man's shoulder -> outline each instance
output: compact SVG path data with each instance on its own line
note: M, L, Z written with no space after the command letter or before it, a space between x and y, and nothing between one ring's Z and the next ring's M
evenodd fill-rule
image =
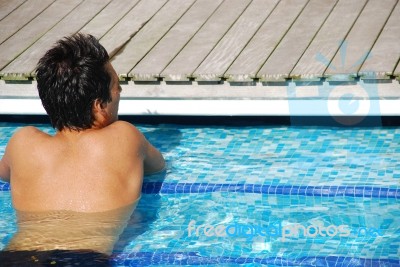
M105 138L110 141L112 145L108 148L114 147L112 148L118 148L119 153L124 153L121 151L129 151L139 149L143 146L144 140L143 136L139 130L133 125L128 122L122 121L117 121L106 127L108 128L108 132L104 132L106 137Z
M12 136L9 141L7 145L7 148L10 153L13 153L17 151L25 151L27 148L40 143L40 139L44 134L43 132L36 128L32 126L25 126L27 127L22 127L18 129L17 130Z
M33 126L26 126L18 129L13 135L11 139L14 140L20 140L18 139L26 140L26 138L34 138L38 136L43 134L43 132Z
M119 120L117 121L112 123L109 127L111 129L116 130L120 132L121 131L125 132L125 131L129 133L135 133L140 131L135 127L135 126L128 122Z
M109 126L110 130L115 131L119 134L117 135L122 135L126 136L130 138L136 139L140 139L142 138L142 134L135 126L128 122L124 121L116 121Z

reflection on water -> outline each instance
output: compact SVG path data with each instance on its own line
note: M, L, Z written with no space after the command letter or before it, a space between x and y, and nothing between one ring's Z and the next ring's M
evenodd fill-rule
M68 211L28 212L24 211L17 211L18 230L7 246L5 250L37 250L41 251L54 250L79 250L83 249L96 251L107 254L111 254L114 245L120 235L125 227L137 203L136 202L128 206L113 210L102 212L88 213Z

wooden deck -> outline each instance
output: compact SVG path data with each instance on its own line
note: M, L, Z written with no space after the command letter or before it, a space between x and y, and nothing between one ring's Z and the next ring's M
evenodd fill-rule
M0 0L0 75L2 80L25 80L34 78L35 65L44 52L59 38L79 31L94 34L113 56L112 61L121 80L140 81L197 81L264 82L292 80L318 80L324 77L328 80L379 79L393 79L400 76L400 4L397 0L208 0L15 0Z
M309 110L319 101L336 101L348 93L361 101L382 100L380 113L388 115L400 115L400 49L400 0L0 0L0 114L44 114L37 94L35 76L35 67L40 57L60 38L78 32L89 33L99 38L111 56L112 62L120 78L123 89L121 106L125 114L220 114L222 100L243 100L243 102L224 102L224 109L230 106L232 110L221 114L235 115L252 114L265 115L294 114L291 105L301 106L295 114L323 115L323 111ZM171 105L176 105L175 100L185 100L186 110L169 110ZM131 111L140 104L136 100L155 102L143 102L142 111ZM32 99L34 108L21 109L22 105L29 106ZM167 104L164 100L170 100L172 104Z

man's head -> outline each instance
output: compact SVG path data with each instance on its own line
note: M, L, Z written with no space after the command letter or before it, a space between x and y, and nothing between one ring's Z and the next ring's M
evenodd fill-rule
M76 130L83 130L91 128L95 123L96 118L95 106L106 111L111 109L107 106L112 100L111 89L119 82L114 80L116 75L109 61L109 57L107 52L94 36L88 35L78 33L58 41L39 61L36 72L39 95L43 105L50 118L51 123L53 127L59 130L67 129ZM118 114L110 114L115 117ZM118 111L118 102L116 107Z

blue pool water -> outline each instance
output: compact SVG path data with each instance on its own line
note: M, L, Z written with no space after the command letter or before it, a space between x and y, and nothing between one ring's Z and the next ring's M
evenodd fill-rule
M183 265L262 266L400 266L400 128L386 128L270 127L195 127L171 125L138 125L140 129L153 144L160 149L166 158L168 167L166 172L146 177L143 186L143 195L128 225L115 247L113 260L114 266ZM8 184L0 183L0 250L4 247L15 231L15 215L12 209ZM0 157L4 152L5 146L12 133L20 125L0 122ZM38 125L42 130L52 133L52 129L46 125Z

